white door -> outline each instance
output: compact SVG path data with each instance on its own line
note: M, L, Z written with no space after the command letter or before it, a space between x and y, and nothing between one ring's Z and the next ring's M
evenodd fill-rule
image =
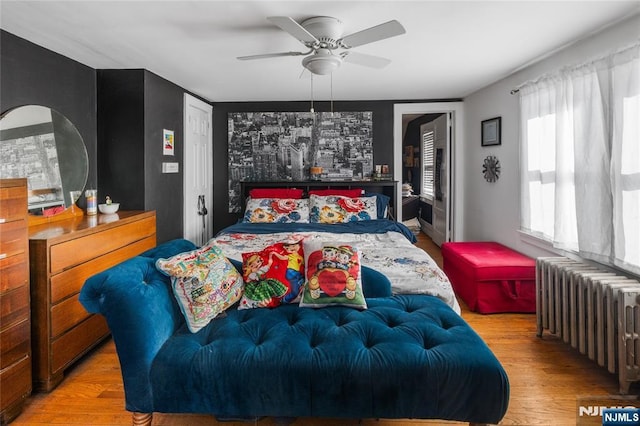
M189 240L200 246L206 243L212 236L213 216L212 139L212 106L190 95L185 93L184 98L184 168L183 172L184 180L184 189L183 226L184 238Z
M448 213L449 193L449 184L450 180L449 171L450 143L450 114L444 114L433 121L434 139L433 148L433 192L432 239L439 247L444 242L449 241L450 218Z

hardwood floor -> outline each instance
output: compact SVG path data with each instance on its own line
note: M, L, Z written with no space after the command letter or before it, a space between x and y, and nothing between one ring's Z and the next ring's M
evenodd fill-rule
M462 316L486 342L503 365L509 377L511 389L509 409L501 425L576 425L579 397L615 395L618 389L617 377L599 366L557 339L547 334L541 339L536 336L536 320L534 314L504 314L482 315L470 312L461 301ZM113 341L109 339L69 370L63 382L50 394L38 393L29 398L23 412L11 425L17 426L72 425L131 425L131 414L124 409L124 394L117 357ZM190 426L209 425L246 426L248 423L232 422L218 423L213 417L205 415L174 415L155 413L153 425L186 425ZM456 425L465 423L439 421L401 420L364 420L359 424L383 426L431 424ZM331 426L353 425L359 422L321 419L297 419L292 425ZM442 267L442 259L439 248L422 234L417 245L426 250ZM277 424L273 418L260 419L256 424L267 426ZM638 388L632 387L634 393L638 393Z

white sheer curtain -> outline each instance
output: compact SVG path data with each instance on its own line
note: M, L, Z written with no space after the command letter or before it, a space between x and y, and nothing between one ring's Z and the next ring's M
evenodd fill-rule
M613 223L615 239L614 263L627 270L640 271L640 61L637 47L634 51L625 52L612 58L612 100L611 104L612 116L612 143L611 178L613 198Z
M640 115L638 90L640 71L638 60L639 44L606 57L545 76L520 88L521 126L521 230L549 241L557 248L574 251L585 257L619 266L636 273L640 273L640 135L639 131Z

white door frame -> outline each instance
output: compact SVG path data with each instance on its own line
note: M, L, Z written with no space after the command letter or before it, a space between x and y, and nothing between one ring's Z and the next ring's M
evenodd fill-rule
M183 126L184 141L183 162L183 237L191 240L198 245L203 245L212 237L214 208L213 203L213 167L212 106L185 92L183 112L184 119ZM193 142L189 140L191 133L189 129L189 108L195 108L204 112L207 116L208 121L206 130L207 140L206 154L199 153L204 161L194 163L193 155L188 152ZM197 236L187 235L191 227L191 220L198 215L197 203L190 196L191 192L189 179L193 178L191 184L196 185L197 176L192 175L199 173L205 176L202 180L205 184L198 193L202 193L205 199L207 212L205 216L205 237L203 242L201 234Z
M449 231L448 240L453 241L459 240L464 233L463 211L464 207L464 191L462 186L463 180L460 173L464 170L462 166L462 156L457 154L464 144L464 102L435 102L433 103L399 103L394 105L394 178L397 182L396 198L394 202L397 218L402 218L402 201L401 197L402 173L402 115L410 114L452 113L452 129L450 158L451 169L449 174L451 181L446 183L449 191L450 208L447 209L447 227Z

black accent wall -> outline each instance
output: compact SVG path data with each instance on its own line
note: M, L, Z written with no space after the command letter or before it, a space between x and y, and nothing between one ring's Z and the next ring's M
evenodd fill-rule
M98 184L100 200L106 195L121 203L121 207L130 210L156 210L157 238L158 243L183 237L183 107L184 89L146 70L133 70L98 70L98 159ZM174 156L163 156L163 129L174 130ZM180 164L179 173L162 173L162 162L176 162Z
M215 103L213 110L213 133L214 145L213 149L214 157L213 163L214 191L214 222L213 226L214 234L224 227L228 226L237 222L242 215L228 212L229 199L228 194L228 162L227 158L228 146L228 113L233 112L309 112L311 102L303 101L289 102L236 102ZM394 116L393 109L394 101L334 101L334 111L372 111L374 164L388 164L393 174L393 122ZM329 102L320 102L316 101L313 108L317 112L326 112L331 111Z
M0 29L0 111L3 113L12 108L31 104L46 106L65 116L75 125L83 139L87 149L89 164L88 187L97 187L97 171L96 100L96 73L93 69Z

